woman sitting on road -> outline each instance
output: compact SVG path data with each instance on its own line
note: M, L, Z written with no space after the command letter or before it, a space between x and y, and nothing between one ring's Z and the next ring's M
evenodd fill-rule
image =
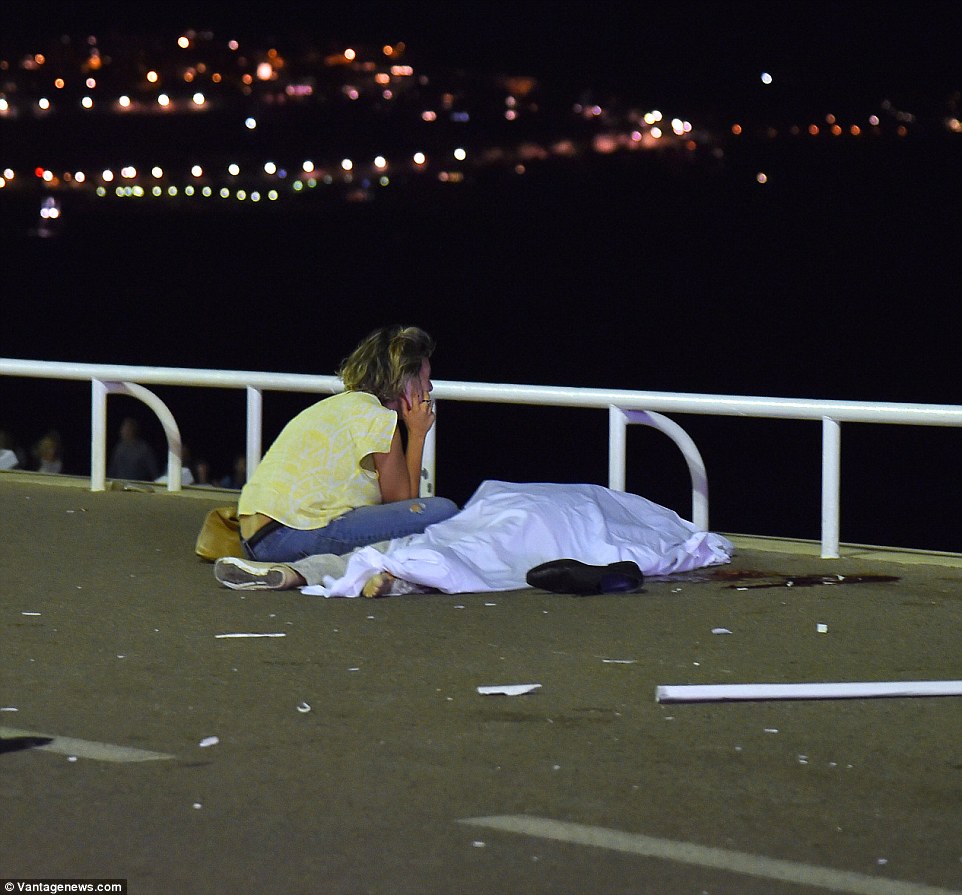
M346 390L313 404L288 422L241 491L238 510L243 548L251 561L285 564L313 554L346 554L359 547L423 531L429 525L449 518L459 511L457 505L444 497L419 498L424 442L434 420L430 359L435 341L420 328L395 326L378 329L364 339L337 370ZM223 583L237 585L264 572L237 559L217 565L217 577ZM291 581L286 586L303 584L300 574L286 565ZM399 420L406 430L406 447L402 442Z

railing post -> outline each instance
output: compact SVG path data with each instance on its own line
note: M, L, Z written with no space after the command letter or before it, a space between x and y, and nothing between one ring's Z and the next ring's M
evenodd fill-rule
M662 414L651 411L628 410L622 412L627 423L635 423L650 426L668 436L681 451L689 471L692 489L692 508L691 521L699 530L709 531L709 513L707 473L704 461L693 439L680 425Z
M435 423L427 433L423 449L421 477L419 488L419 496L426 497L436 496L436 441L437 419L435 419ZM434 401L435 413L437 410L437 402Z
M125 394L142 402L152 410L163 428L167 445L167 491L178 492L182 490L182 471L183 445L178 425L172 413L163 401L155 394L139 383L126 382L104 382L104 388L108 393Z
M840 522L840 481L841 471L840 422L829 417L823 417L822 464L821 533L821 558L839 558Z
M106 403L107 389L105 383L98 379L91 379L91 458L90 491L106 491Z
M256 387L246 386L247 410L246 451L246 473L248 481L256 469L262 456L262 429L263 405L262 391Z
M608 486L611 490L624 491L626 486L626 465L627 417L624 411L614 405L609 405L609 463Z

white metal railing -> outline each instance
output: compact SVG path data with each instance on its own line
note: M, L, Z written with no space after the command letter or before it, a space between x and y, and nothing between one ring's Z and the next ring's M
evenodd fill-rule
M449 400L603 409L609 412L609 487L625 489L626 427L630 422L653 426L668 435L683 452L692 478L692 520L699 528L708 529L708 487L704 464L691 438L676 424L660 412L820 421L822 429L821 556L835 559L839 554L841 451L841 422L962 427L962 406L672 393L610 389L446 381L434 381L434 397ZM105 489L106 439L106 394L120 391L146 402L160 418L168 443L168 489L179 490L181 483L181 442L176 423L166 406L144 385L162 385L245 389L247 394L247 428L246 449L249 475L256 467L262 453L262 396L264 390L333 393L343 389L338 377L264 372L89 364L0 358L0 375L90 381L92 385L91 438L91 490ZM422 493L433 494L436 458L435 425L425 447Z

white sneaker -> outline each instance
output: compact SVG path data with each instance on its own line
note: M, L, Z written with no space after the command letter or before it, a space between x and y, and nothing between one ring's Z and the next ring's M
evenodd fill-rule
M235 557L222 557L215 562L214 571L215 578L226 587L237 590L283 590L296 588L305 585L303 577L289 565L276 563L252 561Z

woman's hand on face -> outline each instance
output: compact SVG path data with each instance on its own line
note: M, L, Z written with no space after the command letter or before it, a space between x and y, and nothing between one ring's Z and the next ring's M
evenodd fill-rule
M401 398L400 407L401 418L409 433L425 435L435 422L435 413L433 403L428 392L413 391Z

